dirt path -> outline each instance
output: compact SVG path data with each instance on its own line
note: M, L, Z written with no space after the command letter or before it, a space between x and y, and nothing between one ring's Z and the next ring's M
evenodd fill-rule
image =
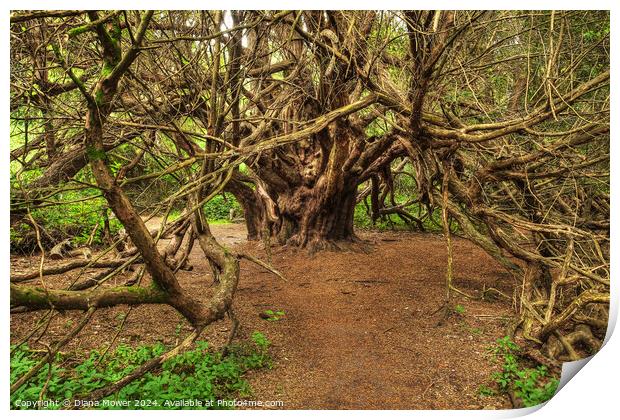
M486 350L498 338L504 335L505 321L497 316L511 316L510 302L503 298L494 302L455 298L454 305L462 305L464 311L438 327L439 314L432 315L441 305L444 294L445 244L441 236L424 234L362 232L361 237L375 245L371 253L321 253L310 258L306 253L282 249L273 251L272 262L290 281L284 282L262 268L246 262L242 263L241 278L234 305L242 326L239 336L246 337L256 330L263 332L273 343L274 369L252 373L249 378L257 400L282 400L288 409L441 409L507 407L507 402L500 398L483 398L478 395L478 387L486 382L495 368ZM467 241L456 239L455 244L455 284L465 292L476 294L486 285L492 285L511 296L514 283L491 258ZM159 341L172 345L188 327L173 310L165 306L144 306L133 310L119 341L135 344ZM113 308L98 311L95 319L72 345L84 348L106 345L115 333L120 313L128 308ZM180 274L179 279L183 286L201 298L207 299L206 287L211 287L208 265L197 246L190 257L195 270ZM244 226L232 225L212 225L213 234L228 246L238 247L261 258L267 258L259 243L246 243ZM12 316L12 338L20 337L38 318L34 313ZM224 320L210 326L204 337L218 346L227 335L231 322ZM286 315L277 321L265 321L258 314L265 309L283 310ZM72 314L63 314L50 327L51 331L61 333Z
M257 375L252 379L257 395L264 399L282 399L288 408L413 408L420 409L475 408L502 403L478 397L478 386L487 381L493 367L485 350L503 334L504 326L497 318L476 317L491 314L510 314L508 302L484 302L455 299L465 310L464 315L451 318L443 326L436 326L440 316L431 314L441 306L444 294L445 244L440 236L405 233L365 233L363 238L376 243L371 254L339 253L322 253L310 259L305 253L292 254L285 251L273 257L273 263L290 279L290 283L283 283L264 274L243 276L237 299L237 306L284 310L287 314L281 321L263 322L274 342L278 355L277 369ZM509 279L493 260L466 241L457 240L455 244L455 279L458 286L472 294L487 284L503 283L504 292L511 293L512 286ZM257 315L244 312L244 319ZM255 246L246 245L251 250L257 251Z

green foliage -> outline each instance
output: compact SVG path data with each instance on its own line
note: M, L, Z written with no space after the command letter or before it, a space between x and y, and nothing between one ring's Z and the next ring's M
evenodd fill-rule
M485 385L481 385L478 389L478 391L479 395L484 397L488 396L492 396L496 395L496 391L489 387Z
M101 245L103 241L105 219L104 214L107 208L107 203L96 189L85 189L78 191L65 191L57 194L50 198L53 205L33 209L31 213L35 221L46 232L42 237L45 246L49 246L65 238L71 238L73 245L78 246L85 245L93 233L92 245ZM24 223L11 227L11 248L15 251L27 251L36 247L36 243L24 243L25 239L33 237L33 229L30 225ZM122 224L108 211L109 218L110 234L114 235L122 228Z
M268 350L271 343L261 332L253 332L251 340L232 345L226 355L210 350L207 342L198 341L192 349L167 360L159 371L149 372L100 402L99 408L115 408L112 403L106 405L105 401L126 401L130 403L126 408L141 409L218 408L229 408L217 404L218 400L229 401L238 397L251 396L252 389L243 376L247 371L272 367ZM134 348L122 345L105 355L98 351L91 351L87 359L78 364L72 363L72 357L57 355L49 371L47 366L11 396L11 407L19 408L18 401L38 401L50 371L49 381L42 399L49 400L80 399L94 390L116 382L150 359L163 354L166 349L162 343L153 345L145 345ZM12 346L10 379L12 384L38 362L38 357L26 347L16 348ZM182 407L172 402L182 400L199 400L205 402L204 406ZM62 408L53 405L45 408Z
M460 315L464 315L466 310L464 306L460 304L457 304L454 309L454 312Z
M543 365L535 367L524 367L524 362L519 355L520 347L507 336L497 340L496 345L489 349L492 355L502 362L501 370L492 374L492 379L498 387L500 392L505 393L512 391L516 397L521 399L525 407L534 406L545 402L553 397L558 385L558 380L550 375L547 367ZM479 390L480 395L493 395L488 392L489 388L482 385Z
M232 194L224 193L214 197L204 205L204 211L206 216L209 221L214 221L229 220L230 209L234 209L237 215L241 215L242 211L241 207Z
M395 213L391 214L382 215L373 222L371 217L370 202L370 198L368 195L364 201L358 202L354 210L354 225L358 228L371 229L377 229L382 231L391 230L419 230L418 224L414 222L407 223L402 217ZM418 189L416 181L414 177L415 171L411 164L407 163L399 172L398 175L393 174L393 182L394 202L399 205L413 201L418 196ZM441 209L437 206L429 215L426 207L419 203L415 202L407 206L403 207L403 210L412 216L420 219L424 231L431 232L442 232L442 226ZM459 227L456 221L452 220L450 228L454 232L458 231ZM389 194L385 199L385 206L389 207L393 205L390 200ZM398 160L393 163L393 166L398 166L399 162ZM363 185L359 189L361 192L367 185Z
M371 229L377 229L381 231L394 230L404 230L417 229L417 224L409 225L395 214L384 215L379 218L373 223L366 204L361 202L355 206L354 213L354 224L356 228ZM442 232L441 209L435 209L431 215L422 219L422 224L425 231L432 232ZM416 203L404 208L404 210L413 215L423 214L426 210L421 208L419 204ZM402 195L396 194L396 202L406 202L411 196ZM457 223L453 222L451 228L453 232L458 229Z
M511 354L519 350L519 346L515 343L507 336L496 340L496 345L490 348L489 350L494 356L498 356L506 354Z
M359 202L361 203L357 203L354 209L354 225L359 228L372 228L373 226L371 218L363 202ZM381 224L374 227L376 227L383 230Z
M603 38L609 36L610 31L609 27L602 27L604 28L590 29L583 32L583 37L585 41L590 42L598 42Z
M285 316L285 311L281 310L273 310L269 309L264 311L264 313L267 317L266 320L269 321L277 321L281 319L281 318Z
M257 347L261 350L262 354L266 354L271 343L261 332L257 331L253 332L251 337L253 342L257 345Z

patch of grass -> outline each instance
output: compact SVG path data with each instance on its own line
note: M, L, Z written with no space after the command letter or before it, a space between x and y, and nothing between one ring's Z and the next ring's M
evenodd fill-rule
M211 350L205 341L196 342L194 348L166 361L160 370L148 373L124 387L116 393L104 399L97 408L111 408L105 401L128 401L130 409L229 408L226 404L218 405L217 400L230 401L239 397L248 397L253 393L244 376L247 371L273 367L269 351L270 342L261 332L254 332L250 340L231 345L227 355ZM11 408L23 408L23 401L36 402L41 397L45 400L77 399L86 396L95 389L104 387L117 381L145 362L164 353L167 349L160 343L153 345L145 345L134 348L122 345L104 356L98 351L91 351L87 359L77 363L73 361L74 356L58 355L52 364L43 368L29 381L11 396ZM37 363L40 356L25 347L16 349L12 347L10 380L12 384ZM205 403L201 406L181 407L172 403L181 400L199 400ZM43 408L53 409L62 408L58 405L51 405Z
M505 394L514 393L514 396L520 399L525 407L534 406L545 402L552 398L556 390L559 383L557 379L551 376L547 366L541 365L532 367L525 366L525 361L519 356L520 350L519 346L508 337L505 337L497 340L495 345L489 349L495 360L501 361L501 370L493 373L491 378L497 387L499 392ZM479 390L480 395L491 395L486 386L482 386Z

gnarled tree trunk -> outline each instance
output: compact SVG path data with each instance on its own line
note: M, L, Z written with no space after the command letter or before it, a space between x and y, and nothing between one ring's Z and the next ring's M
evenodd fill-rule
M278 159L267 157L259 159L252 174L256 189L246 188L244 192L237 184L230 188L244 208L249 238L273 237L281 244L307 248L312 251L327 249L348 249L357 239L354 233L353 223L358 184L370 176L357 164L367 156L354 150L365 139L364 135L345 121L335 123L306 141L291 147L285 157ZM380 156L393 141L377 138L377 146L372 152Z
M356 194L356 183L349 180L348 185L343 185L335 192L331 192L318 185L311 189L301 187L295 190L289 195L280 196L278 201L280 212L280 221L274 225L273 232L280 242L302 247L307 247L312 250L329 249L340 249L348 247L347 242L353 242L357 240L353 228L353 218Z

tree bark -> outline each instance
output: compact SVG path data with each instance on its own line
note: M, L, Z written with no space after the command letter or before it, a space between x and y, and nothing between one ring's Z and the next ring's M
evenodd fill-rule
M276 238L278 244L306 248L312 252L320 250L344 250L356 248L359 241L354 232L354 213L357 196L357 187L377 172L383 170L394 159L403 154L404 149L396 146L396 137L392 134L369 138L357 127L345 120L335 122L306 140L279 153L275 152L275 156L264 155L253 165L251 177L256 185L255 189L245 186L245 190L234 182L228 187L244 208L249 239L264 239L265 235Z
M357 242L353 227L353 217L356 200L356 185L341 186L336 193L330 193L325 189L318 187L313 189L299 188L289 195L280 196L278 203L280 211L280 221L273 226L273 233L281 244L286 244L310 249L311 251L324 250L336 250L349 248L351 242Z
M247 232L247 239L252 241L261 239L266 233L270 233L269 221L267 217L267 206L257 191L239 180L233 179L226 185L226 191L230 192L240 204L243 209Z

